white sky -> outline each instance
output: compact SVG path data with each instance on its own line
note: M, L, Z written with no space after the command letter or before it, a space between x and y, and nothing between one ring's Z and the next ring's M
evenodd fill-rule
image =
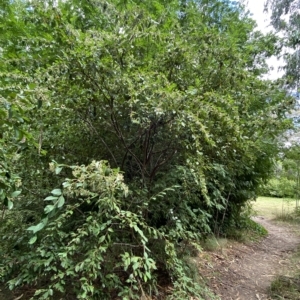
M264 12L264 5L265 1L263 0L247 0L243 2L247 5L246 6L250 11L253 15L252 18L256 20L258 27L261 31L266 32L270 31L270 27L268 28L270 16Z
M257 22L257 29L258 29L264 33L266 33L272 30L272 26L269 26L270 20L270 14L265 13L264 10L264 6L265 0L248 0L244 2L252 14L252 18ZM268 64L274 68L274 70L269 72L268 76L266 77L269 79L275 79L280 77L284 74L283 73L282 71L278 71L278 67L283 65L283 62L276 59L278 58L274 57L271 58L267 60Z

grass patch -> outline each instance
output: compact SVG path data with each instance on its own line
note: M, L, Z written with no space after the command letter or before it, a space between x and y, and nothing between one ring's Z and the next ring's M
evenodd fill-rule
M269 290L269 294L272 300L273 299L283 300L281 299L300 300L300 267L299 263L300 259L300 247L299 247L289 260L288 264L284 268L282 275L277 276L277 278L272 282ZM283 221L291 227L295 233L299 235L300 213L299 209L295 210L294 206L292 210L289 214L279 214L276 219L277 220Z
M300 298L300 273L296 276L291 277L287 276L278 276L272 283L270 289L270 296L274 299L284 299L299 300Z
M238 242L247 244L250 243L259 241L260 239L268 234L267 230L261 225L257 223L249 218L250 219L245 219L241 228L235 228L237 227L229 228L226 232L226 237L229 239L234 240Z
M213 235L208 236L205 240L201 242L201 246L204 251L217 251L222 250L227 248L229 244L233 241L246 244L256 242L260 240L268 234L268 231L261 225L252 220L250 217L245 217L242 221L239 227L234 226L232 227L226 228L226 231L222 233L220 237Z
M295 208L292 212L284 214L279 214L276 219L280 221L287 222L291 224L300 224L300 210L298 207L296 210Z
M216 238L215 236L211 236L207 238L206 238L204 242L202 244L203 250L208 251L214 251L221 250L227 246L228 240L225 238Z
M263 197L258 197L257 200L252 202L253 206L253 210L254 210L256 215L264 216L265 218L272 219L280 217L284 217L289 215L294 211L296 203L296 199L285 198Z
M252 206L254 215L258 215L270 219L275 219L279 221L287 222L292 223L300 223L300 208L296 209L296 199L286 198L264 197L258 197L257 200L252 202Z

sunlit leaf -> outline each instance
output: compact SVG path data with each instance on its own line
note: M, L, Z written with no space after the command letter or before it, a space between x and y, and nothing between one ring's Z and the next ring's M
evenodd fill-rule
M37 239L37 235L35 235L29 240L29 244L34 244L35 243Z
M55 189L51 191L51 195L52 194L56 196L60 196L62 193L61 189Z
M21 191L15 191L11 194L11 198L12 196L13 198L19 196L21 193Z
M57 207L59 208L63 206L65 202L64 196L62 194L58 199Z

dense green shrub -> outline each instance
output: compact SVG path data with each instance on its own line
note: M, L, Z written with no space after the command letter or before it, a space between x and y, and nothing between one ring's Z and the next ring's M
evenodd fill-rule
M285 114L292 101L277 84L260 79L266 71L265 58L276 52L276 36L253 32L254 25L240 5L225 1L118 1L82 0L53 2L29 1L5 1L0 8L1 25L6 33L6 39L0 38L3 60L0 114L6 117L0 124L4 133L0 141L7 151L1 158L1 193L4 207L16 209L7 214L0 230L2 236L11 237L1 249L3 255L1 272L12 288L26 285L36 289L36 298L107 299L118 297L133 299L145 294L156 294L159 269L174 287L170 299L187 299L191 296L201 298L206 291L194 282L185 263L183 245L192 244L196 246L200 239L213 232L222 233L228 228L242 225L244 218L241 214L249 199L253 198L259 186L270 174L273 158L278 152L276 136L290 126ZM11 225L12 215L17 219Z
M299 187L300 163L299 158L300 156L299 145L296 143L287 148L283 148L279 159L275 165L273 176L269 181L261 186L260 194L266 196L293 198L299 198Z
M9 281L11 288L26 284L38 283L39 289L36 290L34 298L47 299L51 297L69 299L111 299L117 297L124 299L139 299L141 294L154 295L158 292L155 285L158 272L168 272L173 280L174 292L170 299L186 299L190 293L200 297L206 291L191 279L185 262L179 259L180 249L176 239L186 237L188 231L177 232L175 237L171 232L150 227L146 222L143 206L147 206L151 199L144 198L140 206L129 209L132 203L132 193L124 183L123 175L116 169L111 169L107 162L102 161L98 162L94 161L89 166L71 166L73 177L63 182L63 189L56 189L51 192L51 196L45 197L46 204L44 211L44 216L40 223L27 229L34 234L29 241L31 251L26 256L27 266L20 268L14 265L14 260L18 260L20 251L15 252L15 256L4 268L8 274L18 270L14 278ZM190 238L197 239L197 234L190 233ZM62 167L58 165L53 171L59 172ZM164 195L165 191L162 191L157 197ZM167 191L174 191L170 187ZM177 224L179 220L173 222Z
M294 198L296 195L297 191L296 187L296 182L293 180L289 179L285 177L280 177L282 178L273 178L271 179L265 184L261 187L260 194L263 196L267 196L283 198Z

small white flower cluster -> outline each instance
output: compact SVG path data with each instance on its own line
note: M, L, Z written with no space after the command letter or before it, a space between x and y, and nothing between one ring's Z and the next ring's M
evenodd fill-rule
M171 219L174 220L178 220L178 217L176 216L174 216L174 212L173 209L170 209L169 212L171 216Z

